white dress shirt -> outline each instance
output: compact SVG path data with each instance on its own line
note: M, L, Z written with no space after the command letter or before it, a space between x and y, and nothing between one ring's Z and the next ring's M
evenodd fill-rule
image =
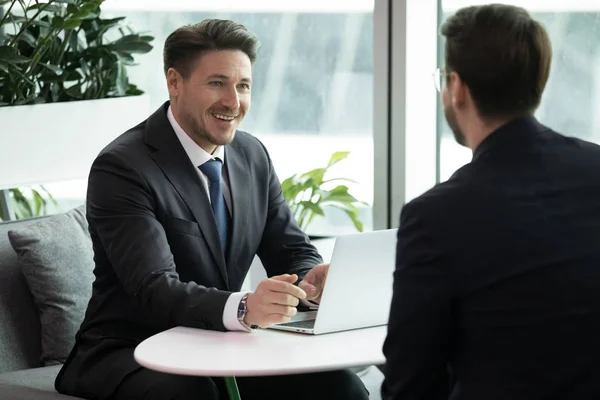
M167 117L172 126L175 133L182 145L186 153L194 166L204 185L208 195L209 191L209 181L206 175L203 174L199 167L210 160L217 159L221 160L224 167L225 163L225 152L223 146L218 146L212 154L208 153L197 144L188 136L175 119L170 106L167 112ZM223 314L223 324L227 330L236 330L247 331L248 329L241 324L237 317L237 310L242 297L247 292L237 292L230 295L226 302ZM222 168L222 188L223 194L229 214L232 215L231 198L228 179ZM210 203L210 194L208 196Z

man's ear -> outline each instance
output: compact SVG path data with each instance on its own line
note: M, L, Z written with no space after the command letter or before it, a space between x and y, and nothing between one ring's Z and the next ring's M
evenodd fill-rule
M166 77L168 90L170 97L177 97L181 88L182 83L183 79L181 75L177 70L173 68L168 68Z
M467 101L467 96L470 96L469 89L461 78L455 71L450 73L448 85L448 89L450 89L451 100L454 107L459 108L463 107Z

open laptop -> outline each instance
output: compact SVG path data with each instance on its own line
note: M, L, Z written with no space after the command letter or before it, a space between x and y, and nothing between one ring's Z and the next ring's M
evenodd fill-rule
M393 287L393 274L395 267L396 239L397 229L384 230L340 236L336 240L325 285L319 306L317 311L300 312L288 323L273 325L271 329L291 331L315 335L387 324L389 316Z

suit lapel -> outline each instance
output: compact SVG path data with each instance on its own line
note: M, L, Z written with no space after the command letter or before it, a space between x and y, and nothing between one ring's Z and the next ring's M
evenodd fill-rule
M216 264L227 287L228 281L225 259L222 251L215 219L208 199L208 195L194 166L185 152L166 116L168 103L149 118L146 129L146 143L158 150L151 155L191 211L199 226Z
M232 205L232 229L230 233L230 240L228 248L227 257L228 262L235 262L243 243L246 239L246 235L248 222L249 204L248 197L251 191L250 182L252 181L248 175L250 170L243 147L239 146L235 143L225 147L225 160L229 183Z

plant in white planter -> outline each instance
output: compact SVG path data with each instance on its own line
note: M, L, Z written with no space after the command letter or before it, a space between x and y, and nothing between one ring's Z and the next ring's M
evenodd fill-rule
M123 24L124 17L102 19L100 7L104 0L0 0L0 119L2 123L0 146L3 150L26 146L40 147L65 140L72 149L77 147L70 138L78 136L68 132L74 129L81 135L84 148L73 157L72 169L87 165L90 157L106 139L98 137L97 132L132 126L147 115L147 99L138 98L143 92L129 81L126 67L135 64L133 55L147 53L152 49L153 36L136 33ZM48 195L42 196L43 190L34 192L29 201L19 189L11 189L10 198L17 204L18 218L30 217L44 212ZM40 160L41 165L47 165L49 175L69 177L69 172L57 174L51 159L46 163ZM29 178L19 176L19 171L15 171L11 179L21 184ZM8 151L4 162L0 166L0 170L9 164L11 155ZM43 130L43 134L31 135L32 130ZM114 99L113 106L100 99ZM7 188L7 183L0 182L0 188ZM30 202L29 207L24 206L23 199ZM95 137L103 142L94 144ZM85 153L86 148L90 148L90 154Z

